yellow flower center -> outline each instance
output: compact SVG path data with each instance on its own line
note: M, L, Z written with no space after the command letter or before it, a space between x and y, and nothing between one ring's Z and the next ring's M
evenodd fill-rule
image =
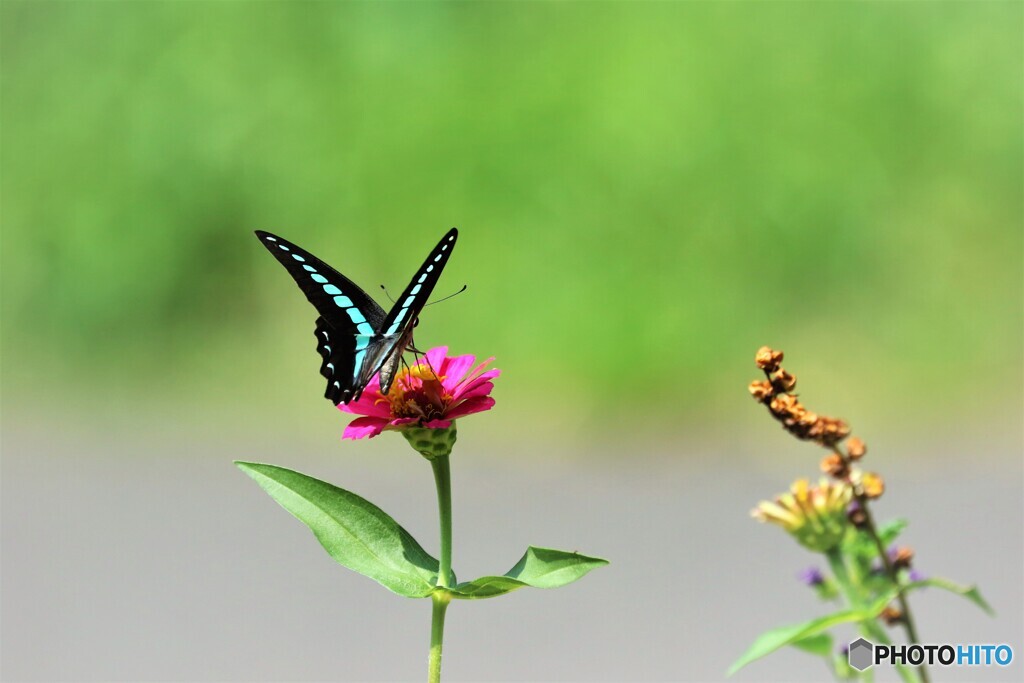
M443 418L453 397L445 391L441 379L427 363L421 362L399 371L389 393L380 400L388 400L393 418L414 418L424 422Z

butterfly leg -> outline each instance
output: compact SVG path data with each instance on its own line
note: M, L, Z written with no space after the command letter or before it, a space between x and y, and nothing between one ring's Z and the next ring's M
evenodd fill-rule
M424 353L423 359L426 363L435 377L439 377L440 376L437 369L433 368L428 357Z

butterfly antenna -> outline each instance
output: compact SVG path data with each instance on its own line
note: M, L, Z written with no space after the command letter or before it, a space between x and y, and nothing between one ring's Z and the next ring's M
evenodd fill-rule
M392 303L396 303L396 301L390 294L387 290L385 285L381 284L380 287L384 292L387 297L391 302Z
M427 303L424 307L442 302L452 298L462 293L468 289L468 285L464 284L459 290L453 293L438 300Z

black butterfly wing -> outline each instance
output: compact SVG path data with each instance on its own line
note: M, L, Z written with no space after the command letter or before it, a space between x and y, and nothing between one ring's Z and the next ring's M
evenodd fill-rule
M385 340L394 340L394 346L387 351L380 365L380 384L382 393L387 394L393 381L399 358L411 341L412 331L418 316L433 290L451 254L458 236L458 229L452 228L439 242L425 260L388 314L379 329ZM375 366L371 375L378 370Z
M366 368L367 358L377 358L385 351L382 347L383 341L379 336L354 335L349 332L337 330L321 315L316 322L317 351L323 357L320 373L327 381L325 397L336 405L358 399L372 374L363 381Z
M323 359L320 372L328 381L325 396L335 404L357 399L376 369L366 375L367 366L379 366L379 358L387 352L387 343L379 333L386 319L385 311L357 285L309 252L278 236L262 231L255 231L261 242L287 270L310 302L320 313L315 332L318 342L317 349Z

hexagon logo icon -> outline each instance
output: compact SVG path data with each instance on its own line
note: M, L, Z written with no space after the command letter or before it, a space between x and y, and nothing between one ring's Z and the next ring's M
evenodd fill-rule
M848 661L851 667L862 672L873 665L873 644L863 638L859 638L849 644Z

